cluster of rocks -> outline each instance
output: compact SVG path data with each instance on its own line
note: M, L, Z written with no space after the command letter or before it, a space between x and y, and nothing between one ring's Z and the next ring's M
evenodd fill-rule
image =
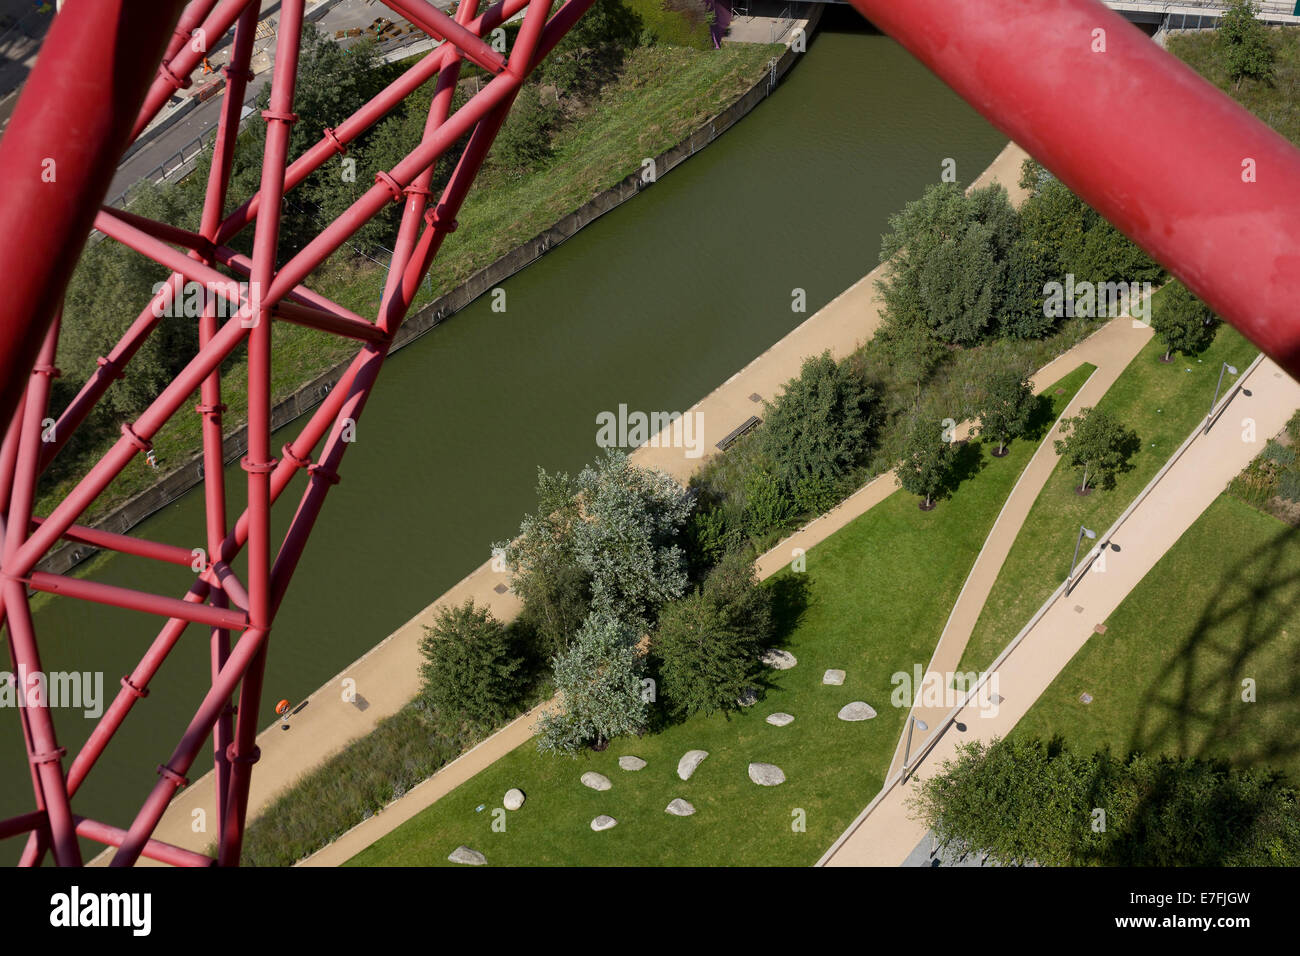
M755 785L767 787L779 786L787 780L781 768L771 763L751 762L748 766L748 776ZM877 716L876 711L864 701L853 701L841 708L837 715L840 720L851 722L870 720ZM703 750L689 750L681 757L677 766L677 775L683 781L689 780L709 754ZM773 648L765 651L761 658L764 664L777 670L787 670L797 665L797 659L787 651ZM467 865L484 865L487 861L482 853L462 845L449 855L449 861ZM580 783L600 793L612 789L612 783L605 775L592 771L581 774ZM697 809L683 798L674 798L664 810L670 815L685 817L693 815ZM526 795L518 788L511 788L504 796L503 803L507 810L518 810L525 803ZM636 772L648 766L644 759L632 754L619 757L618 764L623 771ZM822 679L823 685L842 686L847 675L843 669L826 669ZM591 830L599 832L613 828L619 821L607 814L601 814L591 821ZM767 716L766 722L779 728L794 722L794 716L784 712L776 712ZM757 702L759 694L758 688L748 688L736 702L746 708Z

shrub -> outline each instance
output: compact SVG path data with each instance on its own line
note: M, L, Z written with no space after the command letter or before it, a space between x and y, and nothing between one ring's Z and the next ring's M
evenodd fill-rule
M562 698L562 710L545 710L540 719L538 747L541 752L575 755L588 745L601 749L614 737L641 732L646 725L648 708L643 692L644 657L637 647L637 633L616 618L593 613L574 637L571 647L554 661L554 679Z
M1295 451L1291 448L1280 443L1273 439L1269 439L1262 454L1266 458L1283 466L1291 465L1296 459Z
M421 669L423 684L422 693L437 712L447 719L460 718L479 728L491 726L514 713L521 699L524 671L522 654L514 632L496 620L487 608L478 608L471 599L459 607L442 609L433 625L427 628L419 648L424 659Z
M761 434L761 450L771 462L775 477L791 489L803 478L814 478L829 481L842 477L865 456L871 426L870 414L874 398L872 390L852 374L847 364L837 364L828 351L804 360L799 377L789 380L776 401L765 405L765 419Z
M782 530L792 513L792 503L781 482L765 471L757 471L745 477L745 519L746 531L754 538L761 539L772 533Z
M1286 500L1292 502L1300 502L1300 470L1289 468L1282 472L1277 482L1277 494Z
M754 685L760 670L760 653L771 636L772 620L769 593L757 583L751 554L733 551L698 589L680 600L666 606L650 645L659 662L663 696L670 709L678 718L736 708L740 696Z

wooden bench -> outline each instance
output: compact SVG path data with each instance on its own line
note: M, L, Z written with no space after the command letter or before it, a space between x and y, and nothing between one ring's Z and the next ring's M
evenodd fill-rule
M720 450L725 451L729 446L733 444L740 438L759 425L762 420L757 416L752 416L717 443L716 447Z

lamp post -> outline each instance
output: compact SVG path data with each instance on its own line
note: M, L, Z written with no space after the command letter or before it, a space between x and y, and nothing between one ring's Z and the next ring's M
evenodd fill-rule
M1214 409L1217 403L1225 371L1236 376L1239 370L1225 361L1222 365L1216 386L1214 397L1211 404L1209 413L1207 415L1203 433L1208 433L1210 428Z
M1090 539L1094 539L1097 537L1096 532L1081 525L1075 548L1070 571L1067 580L1067 584L1073 579L1081 542L1085 536Z
M922 720L914 715L910 715L908 730L905 745L903 768L903 782L906 782L909 767L910 751L913 729L918 728L923 732L929 731L928 725Z

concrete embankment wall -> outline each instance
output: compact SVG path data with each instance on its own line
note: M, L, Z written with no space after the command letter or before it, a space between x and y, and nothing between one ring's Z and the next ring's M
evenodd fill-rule
M393 350L402 348L530 264L604 214L649 188L639 168L530 240L523 243L407 318L393 343ZM654 157L655 179L660 178L714 141L766 98L801 55L788 47L763 77L733 103L677 145ZM198 452L164 476L159 482L132 497L92 526L121 534L173 502L202 481L202 452ZM271 427L281 427L316 407L343 375L350 361L344 361L314 378L272 406ZM38 565L38 570L63 574L98 551L89 545L71 543L56 550ZM224 460L230 464L247 451L247 431L242 427L226 437L223 447ZM820 3L810 12L804 35L811 35L822 15Z

